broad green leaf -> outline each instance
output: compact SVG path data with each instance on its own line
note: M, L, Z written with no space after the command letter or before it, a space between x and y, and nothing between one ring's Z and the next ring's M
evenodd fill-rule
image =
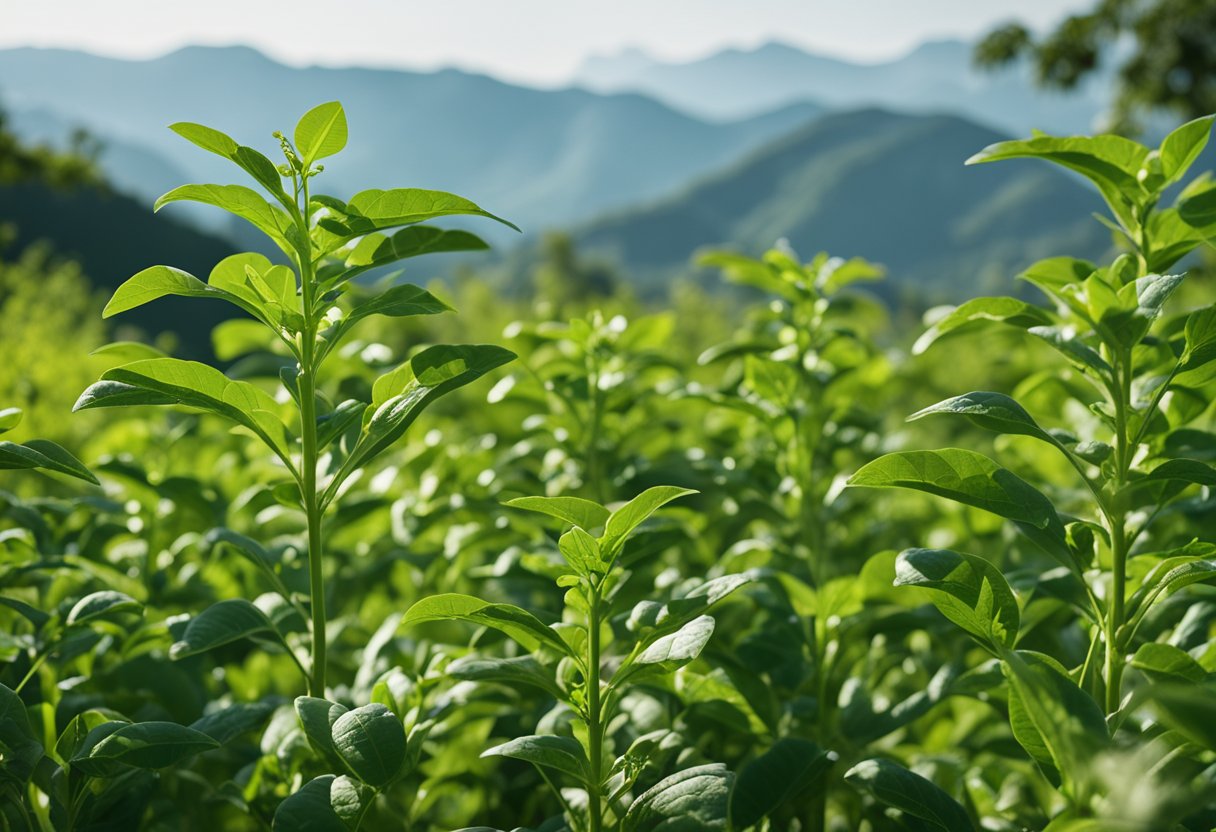
M178 187L161 196L154 205L154 211L158 211L166 204L179 201L193 201L218 207L248 222L268 237L282 250L289 255L295 255L297 250L290 240L294 236L292 220L284 211L270 204L253 190L239 185L190 184Z
M126 724L107 736L91 748L85 756L74 758L71 763L87 773L111 771L109 764L116 763L139 768L158 769L173 765L199 753L219 747L219 743L208 735L186 726L170 722L142 722Z
M346 712L337 718L332 727L333 748L360 781L377 788L385 787L399 772L406 757L406 738L402 724L393 712L382 704L372 703Z
M582 746L575 738L550 735L536 735L521 737L493 747L483 752L481 757L501 756L527 761L539 767L551 768L569 775L579 784L587 783L590 779L588 763Z
M327 774L315 778L284 800L275 811L272 828L276 832L354 832L374 800L374 791L348 776Z
M559 550L569 565L580 575L588 575L592 573L603 573L608 569L597 539L577 525L561 535L558 545Z
M0 606L7 607L18 613L33 625L35 631L39 630L52 618L49 614L17 599L0 596Z
M273 163L261 153L251 148L239 144L222 132L200 124L185 122L180 122L170 125L170 129L197 146L232 161L252 176L256 181L281 200L289 199L283 190L281 177Z
M401 437L427 406L447 393L473 382L486 373L514 359L514 353L496 346L480 345L442 345L428 348L412 357L401 374L391 373L377 381L373 388L373 410L364 414L364 428L360 439L331 485L331 489Z
M1134 620L1144 615L1152 604L1188 585L1216 579L1216 544L1195 542L1160 560L1144 577L1127 603L1127 617Z
M1216 359L1216 304L1193 312L1187 319L1185 325L1185 348L1179 360L1179 372L1185 372L1195 369Z
M611 514L605 524L605 531L601 541L601 547L606 552L615 554L628 536L642 523L661 507L678 498L697 493L693 490L674 486L655 486L647 489Z
M977 391L948 399L921 410L908 417L909 422L934 414L951 414L964 416L977 426L999 433L1025 435L1036 438L1056 446L1056 441L1040 427L1030 414L1015 399L1001 393Z
M168 296L195 297L208 297L227 300L243 308L247 307L240 299L226 292L206 284L184 271L171 267L158 265L143 270L130 278L118 287L103 311L102 316L106 318L143 305L157 299Z
M296 126L294 133L295 148L301 155L306 166L311 165L314 161L331 156L339 152L345 147L348 137L348 127L344 110L340 102L334 101L316 106L302 116Z
M436 298L428 292L416 286L404 284L393 287L375 297L357 304L340 322L332 335L326 336L335 341L341 340L345 333L359 321L369 316L380 315L391 317L401 317L436 314L452 311L451 307Z
M349 226L356 236L377 230L415 224L439 217L455 215L474 215L489 218L518 231L518 226L486 211L467 199L441 191L407 188L387 190L375 189L362 191L351 198L346 205Z
M1091 759L1109 745L1109 735L1104 714L1095 701L1072 680L1058 663L1041 654L1025 651L1006 651L1001 659L1010 687L1010 718L1014 736L1051 779L1058 776L1066 793L1075 799L1082 798Z
M968 832L975 829L965 809L946 792L925 778L889 760L874 758L859 762L844 775L849 783L872 794L879 802L924 821L942 832Z
M1152 685L1149 689L1149 701L1161 724L1185 737L1208 751L1216 750L1216 682L1205 681L1201 683L1179 684L1164 682Z
M62 447L48 440L34 439L20 445L9 441L0 441L0 470L25 469L38 469L67 475L96 485L100 482L79 460Z
M629 808L621 824L621 832L726 832L729 828L729 802L734 780L733 774L722 764L710 764L687 769L665 778L639 796Z
M344 265L356 273L425 254L487 250L489 246L482 239L467 231L444 229L423 225L416 225L401 229L390 235L375 233L364 235L347 253ZM348 272L343 274L341 282L348 278Z
M566 696L555 680L554 672L546 668L531 656L524 656L507 658L468 656L453 662L444 670L451 678L465 681L492 682L511 685L522 684L536 687L559 699Z
M1214 116L1205 116L1188 122L1170 132L1162 142L1159 151L1163 177L1167 183L1175 181L1185 173L1200 155L1207 144L1211 133Z
M966 163L971 164L1017 158L1040 158L1070 169L1084 176L1096 185L1115 215L1126 228L1134 228L1132 207L1140 204L1148 196L1138 179L1138 173L1144 167L1149 150L1134 141L1115 135L1060 137L1041 135L1030 139L1001 142L991 145L968 159Z
M747 764L739 774L730 798L730 817L732 828L741 830L754 825L789 800L815 786L824 787L823 776L832 764L834 758L812 741L787 736L779 740L761 755Z
M170 657L175 660L186 658L244 638L266 633L278 635L270 620L263 611L250 602L243 599L228 599L216 603L191 619L184 632L181 640L173 644L170 650Z
M134 385L113 381L102 380L91 385L82 393L73 407L73 412L81 410L106 407L152 406L178 404L176 398Z
M175 403L208 411L224 417L251 430L284 459L290 455L285 424L275 415L278 405L270 395L248 382L232 380L216 369L205 364L172 358L158 358L140 361L114 368L103 374L102 382L115 382L148 391L162 403L166 398ZM116 403L113 396L101 395L91 387L81 396L74 409L115 406L126 399L126 390L116 390L123 394ZM156 398L138 403L158 403Z
M1160 682L1195 683L1204 681L1208 674L1200 664L1186 652L1170 644L1152 642L1142 645L1131 659L1131 665L1139 670L1152 680Z
M1109 363L1095 350L1084 342L1069 329L1057 326L1039 326L1028 328L1028 332L1053 347L1082 372L1096 374L1099 378L1110 377L1113 371Z
M107 619L115 615L127 613L143 613L143 605L126 594L112 590L102 590L87 595L73 606L65 620L68 625L82 624L99 619Z
M610 512L602 506L589 500L575 497L522 497L507 501L505 505L515 508L546 514L588 531L601 527L607 522Z
M1199 235L1211 241L1216 232L1216 186L1204 177L1189 185L1179 196L1176 205L1180 219L1195 230Z
M946 449L938 451L913 451L888 454L864 466L849 479L849 486L880 487L897 487L923 491L991 512L1015 522L1028 537L1071 568L1076 568L1068 549L1063 525L1050 501L1029 484L983 455L963 449Z
M1018 602L1004 576L996 567L981 557L944 549L909 549L900 554L896 562L895 586L912 586L926 589L930 594L934 604L943 615L972 635L996 647L1012 648L1017 639L1020 621Z
M38 763L42 759L44 749L33 729L24 702L12 689L0 683L0 760L3 764L0 777L15 779L21 785L28 781Z
M748 572L720 576L697 586L681 597L672 599L658 608L652 626L667 627L681 623L694 615L698 615L728 596L736 590L756 579L756 572Z
M613 683L618 685L627 680L644 676L668 674L696 659L701 653L713 634L716 622L712 616L704 615L690 621L675 632L656 639L629 663L622 666L615 675Z
M334 746L333 735L334 724L340 717L348 712L348 708L340 704L325 699L305 696L295 698L294 707L305 734L314 748L326 755L338 755Z
M571 650L552 628L544 624L529 612L513 605L489 603L468 595L452 594L441 594L424 598L413 605L402 619L400 627L405 628L426 622L450 620L462 620L499 630L528 649L533 651L544 645L564 655L572 655Z
M1039 307L1011 297L987 297L969 300L939 319L926 330L914 344L912 352L918 355L924 352L939 339L952 332L969 330L987 322L997 322L1024 329L1034 326L1050 325L1054 320L1047 311Z
M54 758L62 764L68 764L79 752L89 734L95 729L108 722L115 721L116 714L100 709L89 709L75 716L61 733L56 742L54 750Z
M226 744L243 735L247 734L264 725L274 712L274 706L265 702L231 704L210 712L194 722L188 727L207 735L220 744Z

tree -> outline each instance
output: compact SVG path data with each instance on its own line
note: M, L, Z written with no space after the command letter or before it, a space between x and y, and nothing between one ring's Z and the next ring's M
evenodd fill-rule
M1127 132L1136 130L1138 117L1155 110L1164 110L1188 120L1216 111L1216 0L1100 0L1091 12L1066 17L1052 32L1037 38L1021 23L1008 23L989 33L975 48L975 62L982 67L1002 66L1019 57L1028 56L1033 63L1038 83L1047 88L1071 89L1097 69L1103 60L1115 55L1120 62L1113 113L1113 128ZM1125 39L1132 40L1131 52L1124 57L1121 46Z

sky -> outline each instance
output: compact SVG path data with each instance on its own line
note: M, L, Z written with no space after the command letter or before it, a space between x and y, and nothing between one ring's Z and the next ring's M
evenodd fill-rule
M248 44L290 64L352 65L428 69L453 66L537 85L558 85L570 79L586 56L637 47L666 60L689 60L729 46L750 47L775 39L831 55L874 62L903 54L927 39L976 37L995 24L1015 18L1040 30L1069 13L1092 6L1097 0L429 0L208 0L0 0L0 46L58 46L132 58L154 57L186 44Z

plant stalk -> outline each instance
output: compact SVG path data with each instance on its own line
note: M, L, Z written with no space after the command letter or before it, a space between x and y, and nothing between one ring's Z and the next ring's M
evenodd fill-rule
M600 641L600 591L598 586L591 586L587 666L589 762L591 781L588 785L588 832L602 832L602 810L600 788L602 777L602 758L603 728L601 724L600 667L601 646Z

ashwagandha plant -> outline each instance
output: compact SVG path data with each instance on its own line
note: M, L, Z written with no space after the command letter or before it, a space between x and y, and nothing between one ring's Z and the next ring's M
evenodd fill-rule
M1059 138L1044 136L992 145L969 160L973 163L1028 157L1056 162L1096 184L1112 214L1103 220L1131 249L1104 267L1065 256L1036 263L1021 276L1050 300L1044 305L1010 297L970 300L935 322L915 347L920 352L953 332L998 324L1020 328L1060 353L1066 365L1053 374L1055 412L1044 412L1047 428L1013 397L998 392L971 392L928 407L911 416L955 415L996 434L1029 438L1048 454L1059 454L1075 482L1036 486L986 456L969 450L905 451L886 455L858 470L850 485L917 489L1003 516L1059 565L1011 584L993 558L936 548L908 549L897 559L895 584L923 588L940 611L998 660L1007 681L1008 712L1013 735L1067 802L1048 829L1115 829L1209 829L1216 778L1211 768L1213 700L1211 640L1183 618L1188 593L1177 596L1174 615L1162 614L1161 605L1185 587L1216 578L1215 545L1198 541L1180 544L1167 523L1197 487L1205 495L1216 483L1216 469L1187 455L1210 447L1211 435L1190 426L1210 408L1211 379L1216 375L1216 305L1173 317L1162 314L1185 277L1168 271L1216 232L1216 186L1205 175L1191 180L1168 208L1162 206L1207 143L1214 118L1193 121L1170 133L1156 150L1117 136ZM1080 656L1019 648L1019 639L1043 602L1070 604L1082 625L1087 647ZM1100 764L1119 753L1139 753L1138 763ZM1044 400L1029 383L1018 394ZM1140 677L1128 684L1129 656ZM1130 765L1137 779L1118 774Z
M542 733L517 738L484 751L484 755L530 761L551 787L571 828L588 831L652 829L656 823L703 824L694 828L725 829L733 777L722 765L711 764L678 771L633 799L631 789L649 762L664 753L664 731L640 735L626 749L614 746L613 725L621 725L621 702L635 685L658 681L698 658L714 632L714 619L705 611L751 579L747 574L718 577L669 602L645 601L626 611L613 604L629 573L619 562L632 533L661 506L693 491L657 485L612 512L597 503L573 497L527 497L509 501L510 506L549 515L568 527L557 543L565 564L556 582L566 590L563 621L549 625L524 608L451 593L419 600L403 617L403 628L431 622L464 621L501 631L527 652L510 658L469 655L450 664L445 672L458 680L530 685L547 693L558 703L542 720Z
M145 269L119 287L103 312L108 317L168 295L226 300L268 328L296 362L280 375L287 405L256 384L231 378L208 364L163 357L134 361L109 370L80 396L76 409L140 405L181 405L218 415L259 440L281 463L284 478L275 496L302 513L306 528L309 582L307 609L288 593L255 548L232 536L228 541L264 567L270 586L310 622L311 651L307 661L296 655L263 609L244 599L223 600L194 617L171 652L174 658L188 657L254 634L280 642L307 678L308 693L323 698L327 687L324 519L353 478L395 442L430 403L514 358L511 352L493 345L430 346L375 381L369 400L331 401L322 388L324 363L363 319L375 315L402 317L449 312L447 305L419 287L402 283L352 304L349 297L353 279L367 272L423 253L483 250L487 244L469 232L431 227L425 221L453 215L477 215L511 225L467 200L447 193L420 189L364 190L345 201L313 192L312 182L324 169L318 162L341 151L347 143L347 120L341 104L333 101L313 108L298 121L292 140L276 132L286 162L276 166L266 156L214 129L189 122L172 125L173 131L205 150L229 159L253 178L270 199L243 185L183 185L160 197L155 207L186 200L218 207L253 225L283 253L284 264L257 253L235 254L217 264L206 282L164 264Z

